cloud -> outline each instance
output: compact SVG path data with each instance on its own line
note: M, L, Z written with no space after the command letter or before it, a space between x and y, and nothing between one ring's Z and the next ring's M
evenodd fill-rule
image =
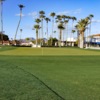
M37 18L38 16L38 12L35 11L30 13L29 12L28 16L32 16L33 18Z
M20 16L20 14L16 14L15 16ZM22 17L23 17L26 15L22 14L21 13Z
M31 29L32 30L33 25L25 25L24 28L27 29Z
M65 11L61 12L57 12L56 15L65 15L71 13L68 11Z
M78 14L82 12L82 9L80 7L79 9L73 10L74 15L75 14Z
M80 7L79 9L71 10L60 12L56 12L56 15L64 15L75 14L79 14L83 11L82 10Z
M100 23L100 20L92 20L93 23Z

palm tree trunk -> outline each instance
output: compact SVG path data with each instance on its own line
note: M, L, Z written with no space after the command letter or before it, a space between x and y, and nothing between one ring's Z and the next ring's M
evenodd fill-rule
M15 35L14 40L16 40L17 33L21 22L22 16L22 10L20 10L20 18L18 24Z
M38 33L39 43L40 45L40 30L38 30Z
M77 30L77 35L78 39L77 37L78 43L78 47L80 47L80 35L78 31Z
M66 30L66 44L67 46L67 42L68 34L68 25L67 23Z
M89 34L91 37L91 24L92 20L90 18L90 23ZM91 38L90 36L89 45L90 47L91 45Z
M71 31L71 36L72 40L71 45L72 47L73 39L73 33ZM74 21L72 21L72 29L73 31L73 27Z
M51 37L52 35L51 42L51 47L52 45L53 39L53 35L54 29L53 31L54 27L54 17L52 20L52 33Z
M84 48L84 33L83 31L80 35L80 48Z
M59 47L61 47L61 40L62 36L61 33L62 35L62 30L60 28L59 40Z
M47 46L48 44L48 21L47 23Z
M36 47L38 47L38 30L36 30Z
M63 30L63 39L62 39L64 43L64 40L65 30ZM66 29L66 25L64 24L65 29Z
M40 37L40 27L38 31L38 32L39 44L41 44ZM39 24L38 24L39 26L41 25Z
M43 20L42 18L41 24L41 28L42 40L42 46L43 44Z
M1 36L2 46L3 44L3 4L1 0L0 4L1 8L0 7L1 11L0 10L1 13Z

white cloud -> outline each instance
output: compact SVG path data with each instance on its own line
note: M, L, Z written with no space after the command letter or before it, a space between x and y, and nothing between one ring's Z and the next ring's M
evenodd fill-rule
M71 13L68 11L65 11L61 12L57 12L56 15L65 15Z
M20 14L16 14L15 16L20 16ZM22 14L21 13L22 17L23 17L26 15Z
M77 9L73 11L74 14L78 14L82 12L82 11L81 7L80 9Z
M93 23L100 23L100 20L92 20Z
M61 12L57 12L56 15L64 15L75 14L79 14L83 11L82 10L80 7L79 9L66 11Z
M32 31L33 25L25 25L24 28L27 29L31 29Z
M32 18L37 18L38 16L38 12L35 11L30 13L27 15L34 17Z

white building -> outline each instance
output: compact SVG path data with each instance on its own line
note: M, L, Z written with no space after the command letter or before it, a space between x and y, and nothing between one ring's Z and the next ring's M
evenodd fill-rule
M87 43L90 43L91 45L95 44L96 45L100 45L100 34L94 34L96 35L92 35L90 36L85 38L85 42Z
M67 45L70 46L74 46L74 45L77 40L77 38L67 38Z

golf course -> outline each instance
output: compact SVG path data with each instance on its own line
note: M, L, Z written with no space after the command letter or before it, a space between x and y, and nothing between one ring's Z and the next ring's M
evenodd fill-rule
M100 100L100 88L99 90L100 84L100 51L98 50L89 50L70 47L62 48L36 48L22 47L2 46L0 49L0 100Z

